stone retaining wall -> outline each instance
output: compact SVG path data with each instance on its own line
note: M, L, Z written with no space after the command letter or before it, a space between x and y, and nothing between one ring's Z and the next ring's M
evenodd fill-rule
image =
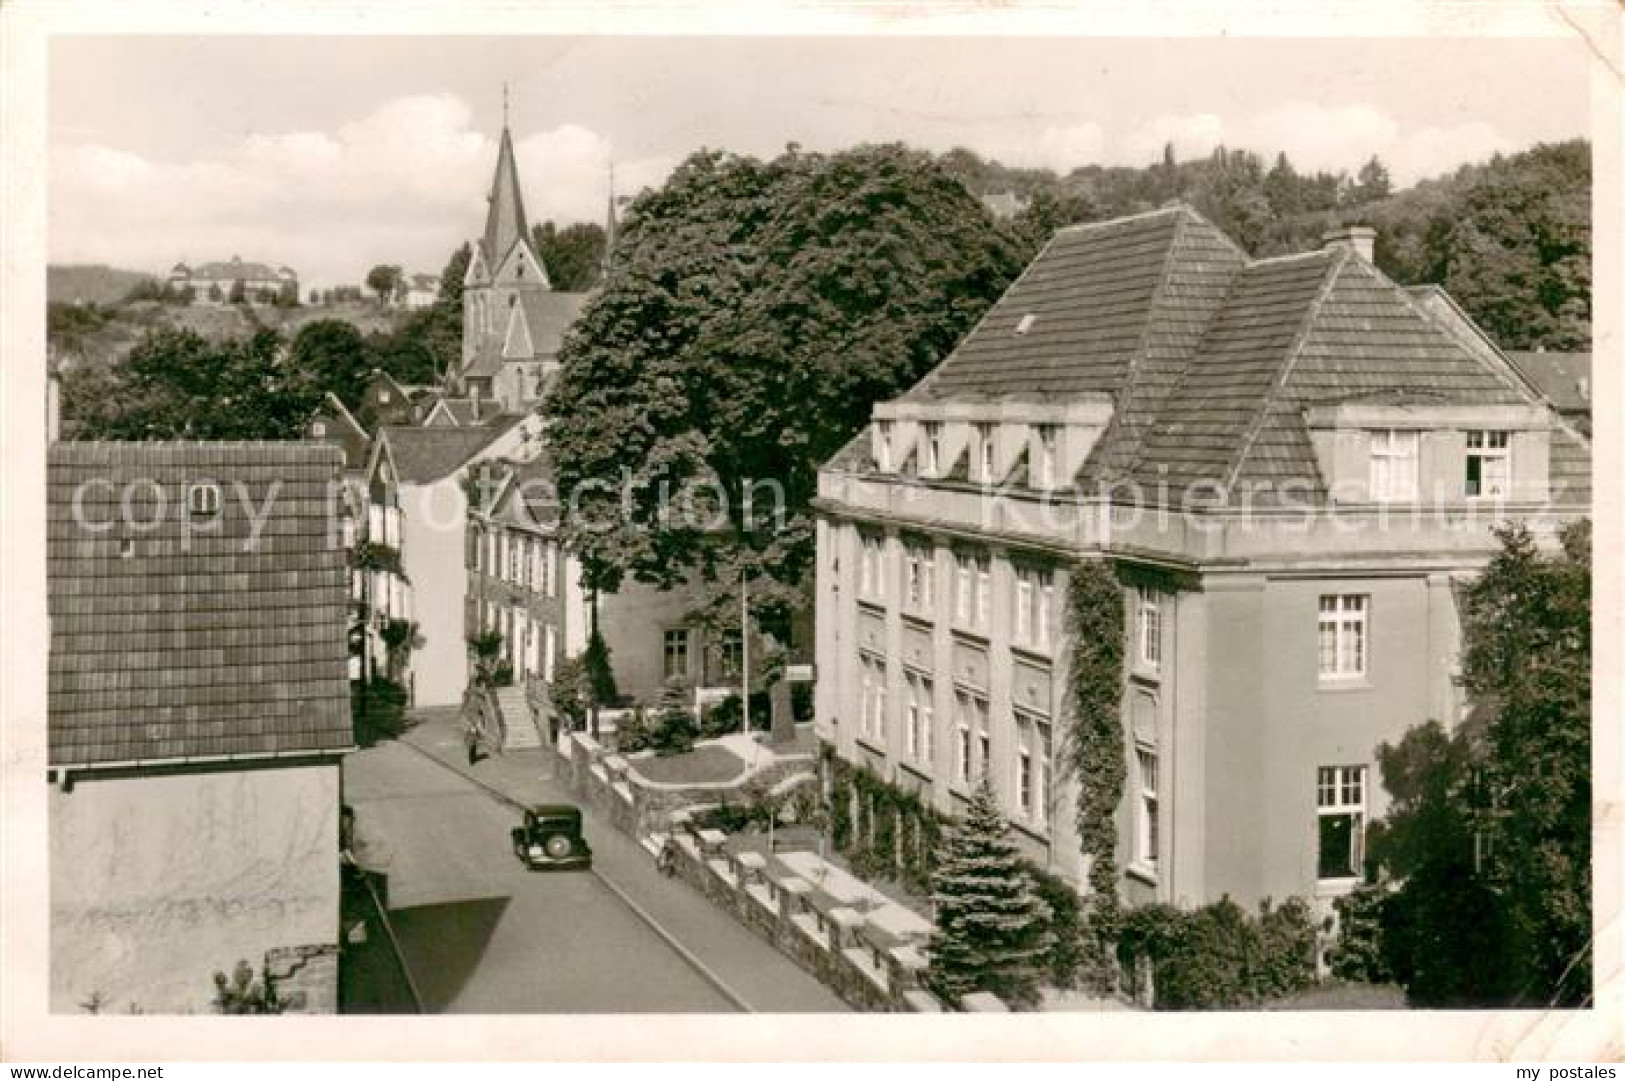
M725 785L653 786L630 773L625 758L607 753L586 735L574 734L561 743L559 777L571 783L574 791L624 833L657 846L670 836L675 854L674 873L836 992L847 1004L866 1011L935 1012L943 1008L919 983L926 963L918 944L894 941L868 924L865 915L852 907L820 911L814 885L775 859L756 853L731 854L726 850L721 833L695 830L687 824L694 811L727 798L741 798L745 784L777 784L809 770L810 761L794 758L780 761L744 780Z

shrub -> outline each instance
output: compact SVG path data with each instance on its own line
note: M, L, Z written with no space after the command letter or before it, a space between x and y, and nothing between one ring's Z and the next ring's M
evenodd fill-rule
M1073 883L1027 862L1024 869L1033 883L1036 891L1050 909L1053 946L1047 958L1048 978L1059 988L1074 988L1078 986L1083 960L1082 945L1082 900Z
M699 725L691 711L680 709L664 709L657 716L651 727L649 744L662 756L686 753L692 749L699 732Z
M383 740L397 738L410 726L406 715L407 691L399 683L380 677L367 681L358 681L352 684L352 708L353 728L358 746L369 747Z
M742 711L742 700L738 694L732 694L721 700L712 704L703 710L700 719L700 738L711 739L739 731L741 726Z
M582 657L593 699L598 705L609 705L619 700L619 693L611 662L611 652L603 637L594 629Z
M257 977L247 960L239 960L230 978L223 972L216 972L213 977L216 993L212 1004L215 1012L228 1015L250 1015L277 1014L283 1012L266 980Z
M1315 982L1315 929L1308 904L1294 898L1274 910L1266 901L1258 917L1250 916L1228 898L1189 912L1163 904L1144 906L1121 914L1116 953L1133 991L1142 991L1137 982L1148 969L1153 980L1155 1009L1220 1009L1249 1007L1297 992Z
M1334 900L1334 908L1337 914L1336 938L1327 955L1328 967L1333 975L1342 979L1378 983L1392 981L1393 974L1384 955L1383 912L1389 893L1383 886L1362 885L1350 893Z
M618 722L614 735L616 750L623 754L634 753L648 748L651 744L651 727L642 706L637 706L629 713L622 716Z

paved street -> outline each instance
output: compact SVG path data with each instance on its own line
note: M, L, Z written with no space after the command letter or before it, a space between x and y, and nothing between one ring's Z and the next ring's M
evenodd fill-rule
M469 779L455 722L439 717L410 733L411 744L387 743L351 756L345 766L346 802L355 808L366 863L387 874L388 906L409 967L429 1012L520 1012L843 1011L846 1007L830 991L689 888L659 875L642 849L588 812L585 830L595 853L595 873L530 873L510 853L508 834L518 813ZM535 751L484 761L472 771L472 777L526 801L574 800L544 775L546 754Z

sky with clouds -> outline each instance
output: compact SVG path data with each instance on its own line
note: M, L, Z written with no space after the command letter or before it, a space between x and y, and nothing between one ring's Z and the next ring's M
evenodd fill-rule
M792 141L816 150L891 139L939 151L962 145L1007 164L1068 169L1090 163L1143 165L1171 141L1182 158L1205 154L1218 144L1288 154L1299 170L1353 170L1375 153L1403 185L1491 155L1588 132L1587 68L1578 45L1559 39L1296 40L1011 38L242 37L59 37L50 46L48 88L48 245L51 262L94 262L164 273L175 262L241 257L293 266L307 286L354 283L379 261L437 273L454 246L480 231L506 83L527 208L532 220L603 220L611 162L622 195L661 181L682 158L702 146L770 156Z

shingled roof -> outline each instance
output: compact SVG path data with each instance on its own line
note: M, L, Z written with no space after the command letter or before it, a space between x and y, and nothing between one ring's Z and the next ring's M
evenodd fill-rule
M56 768L339 751L352 747L347 666L348 575L344 550L330 516L329 487L342 476L343 454L334 446L294 441L274 443L62 443L51 446L48 460L49 764ZM186 492L198 481L213 481L220 490L218 518L191 517ZM130 514L120 514L120 498L129 499Z
M543 288L527 288L517 293L517 312L532 348L526 356L505 357L504 351L507 323L503 323L503 333L483 335L478 344L475 355L464 374L474 378L495 376L507 360L525 360L556 355L561 348L565 334L579 316L591 294L554 292Z
M387 445L399 479L404 483L426 484L441 480L466 465L474 456L524 418L519 414L500 414L483 425L468 427L435 426L431 427L388 425L379 430Z
M945 361L903 397L913 401L1053 401L1100 393L1112 395L1114 416L1079 473L1082 482L1128 477L1147 485L1299 483L1325 494L1304 414L1311 407L1357 400L1496 405L1531 403L1534 397L1487 342L1469 341L1441 314L1341 244L1299 255L1253 260L1187 205L1060 231ZM1584 446L1564 446L1553 453L1566 472L1563 490L1574 494L1589 488ZM831 468L863 468L864 449L855 442L834 456Z

